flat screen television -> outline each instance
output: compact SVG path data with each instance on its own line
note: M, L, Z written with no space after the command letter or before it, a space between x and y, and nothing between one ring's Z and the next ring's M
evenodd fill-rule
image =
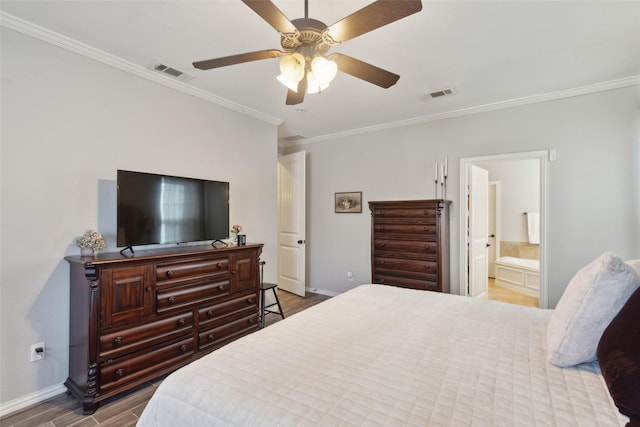
M129 248L140 245L182 243L189 242L227 239L229 234L229 182L222 182L123 170L117 170L117 246Z

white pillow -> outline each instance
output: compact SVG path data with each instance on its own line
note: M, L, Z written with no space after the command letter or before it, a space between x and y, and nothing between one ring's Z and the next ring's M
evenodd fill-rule
M636 259L634 260L629 260L625 262L632 267L640 277L640 259Z
M595 360L598 343L604 330L622 307L630 296L640 285L640 278L633 268L611 252L605 252L592 262L578 271L569 283L558 303L550 319L547 330L547 359L553 364L561 368Z

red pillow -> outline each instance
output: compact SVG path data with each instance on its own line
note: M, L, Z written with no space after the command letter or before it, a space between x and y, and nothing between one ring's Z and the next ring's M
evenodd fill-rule
M628 427L640 427L640 289L637 289L632 295L605 330L599 342L597 350L597 356L605 382L614 401L621 413L631 418Z

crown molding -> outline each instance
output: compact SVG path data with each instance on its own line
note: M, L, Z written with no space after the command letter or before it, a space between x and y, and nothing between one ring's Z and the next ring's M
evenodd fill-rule
M6 13L0 11L0 26L4 27L78 54L140 77L179 91L248 116L277 126L283 123L282 119L276 118L194 87L187 84L125 60L98 49Z
M541 94L529 96L451 111L399 121L392 122L330 134L307 138L291 142L280 140L280 145L284 147L300 146L313 143L386 130L407 126L415 125L447 119L503 109L584 95L599 92L633 86L640 85L640 74L614 80L573 88Z

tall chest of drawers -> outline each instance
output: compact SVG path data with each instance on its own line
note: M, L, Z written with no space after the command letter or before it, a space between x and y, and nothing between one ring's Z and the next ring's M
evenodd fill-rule
M231 341L258 329L259 322L258 309L259 276L258 264L263 244L250 244L219 249L208 246L186 246L178 248L138 251L131 258L118 253L100 254L96 257L69 256L71 285L70 298L69 376L65 384L68 390L82 401L85 414L93 413L103 400L172 371Z
M415 289L428 290L449 293L449 208L451 201L435 199L433 200L386 201L369 201L369 208L371 212L371 267L372 283L391 285Z

